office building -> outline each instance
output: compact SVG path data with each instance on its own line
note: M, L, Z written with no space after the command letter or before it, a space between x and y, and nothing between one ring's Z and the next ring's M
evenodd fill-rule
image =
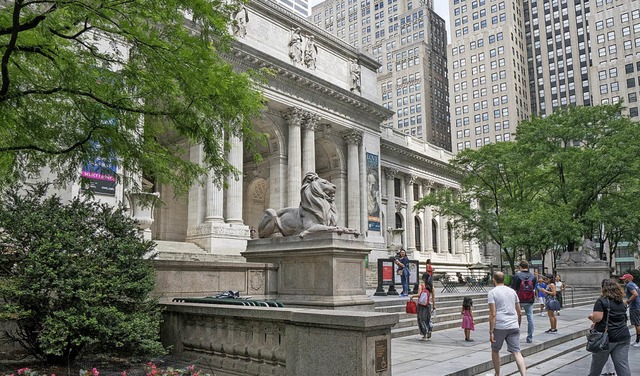
M433 11L433 1L383 0L328 0L313 7L309 19L317 26L350 44L360 50L373 55L381 66L378 70L378 94L384 107L395 112L394 117L382 125L399 131L449 151L451 150L451 142L448 100L448 87L446 33L444 20Z
M526 47L524 28L525 22L523 15L521 2L514 0L452 0L450 7L451 31L452 35L450 64L451 84L452 89L450 94L452 127L452 139L455 153L467 148L477 148L491 143L511 140L518 122L529 117L530 112Z
M304 17L309 17L309 0L272 0L277 4L287 9L292 11L298 15Z

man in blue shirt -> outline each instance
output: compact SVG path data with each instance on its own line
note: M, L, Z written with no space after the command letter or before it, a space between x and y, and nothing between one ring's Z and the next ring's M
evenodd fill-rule
M629 311L629 317L631 324L635 326L636 334L636 342L631 346L636 347L640 347L640 304L639 289L637 285L633 282L633 276L630 274L624 274L620 279L625 283L625 287L626 299L624 303L628 305Z

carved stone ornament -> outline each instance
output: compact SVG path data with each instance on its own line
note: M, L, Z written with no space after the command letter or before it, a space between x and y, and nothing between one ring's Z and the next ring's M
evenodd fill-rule
M289 126L300 126L304 117L306 113L305 111L301 109L296 107L292 107L287 110L282 112L282 115L287 122Z
M410 174L406 174L405 177L405 181L407 185L413 185L417 179L418 178L416 175Z
M304 52L304 62L307 67L312 70L316 70L316 63L318 51L317 45L316 45L314 36L308 36Z
M342 134L347 144L352 145L360 145L362 141L363 136L363 132L358 131L354 130L349 130L342 133Z
M248 12L245 6L243 4L238 10L238 11L234 13L233 17L232 26L232 32L236 37L243 38L246 36L247 31L246 27L249 20Z
M294 64L303 63L303 54L304 48L303 43L303 39L300 28L296 28L292 30L290 40L288 44L289 48L289 56Z
M337 225L337 212L335 206L335 200L336 186L325 179L319 178L316 173L310 172L304 177L300 193L301 198L299 207L290 207L277 211L270 208L266 210L258 226L258 235L261 239L276 236L298 236L302 237L314 233L331 233L360 235L358 230Z
M388 180L393 180L398 173L398 171L399 170L388 167L384 167L383 169L386 177L387 177Z
M349 64L350 72L350 91L357 93L361 93L361 70L360 65L356 59L352 59Z
M312 113L308 112L304 114L303 118L303 122L302 126L304 128L302 129L315 131L317 128L318 123L320 119L320 116Z

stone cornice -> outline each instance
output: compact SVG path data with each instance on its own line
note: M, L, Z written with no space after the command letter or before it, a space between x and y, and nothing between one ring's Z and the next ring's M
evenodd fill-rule
M275 76L268 78L267 87L278 92L285 93L299 100L307 101L330 112L349 116L354 120L379 133L379 124L387 120L393 115L393 111L388 110L378 104L328 82L320 80L308 72L275 59L264 53L248 46L235 42L234 47L230 54L223 54L224 58L238 68L255 70L265 68L275 72Z
M451 179L458 180L461 176L461 174L457 173L450 167L449 163L444 162L437 159L420 154L415 151L381 138L381 141L380 147L382 154L394 155L406 160L417 162L416 165L425 165L431 167L433 171L439 172L443 176L447 176Z

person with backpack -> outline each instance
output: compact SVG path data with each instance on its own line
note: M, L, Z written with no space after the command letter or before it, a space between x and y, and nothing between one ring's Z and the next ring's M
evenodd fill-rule
M409 297L411 301L415 298L418 298L417 311L417 319L420 332L422 336L419 340L425 341L431 337L432 331L433 329L431 325L431 312L436 309L434 291L429 274L425 272L422 276L422 283L420 286L418 294L410 295Z
M526 343L532 343L534 329L533 312L535 300L535 287L537 283L537 279L533 274L529 272L529 264L526 260L522 260L519 264L520 270L513 276L512 281L511 288L515 290L520 301L520 305L525 312L527 320L527 332Z

